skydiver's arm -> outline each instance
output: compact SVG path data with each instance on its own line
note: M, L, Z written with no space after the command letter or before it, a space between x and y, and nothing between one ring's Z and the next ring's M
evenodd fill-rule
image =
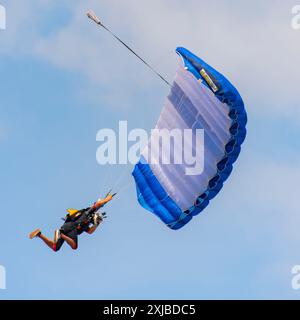
M112 200L113 196L109 194L108 194L106 198L101 200L99 199L92 207L93 210L97 210L102 207L107 203Z
M96 230L98 226L99 225L93 225L92 227L88 228L86 232L89 234L93 234Z
M90 234L94 233L103 220L104 219L99 216L100 215L95 215L93 218L92 226L89 226L86 231L89 235Z

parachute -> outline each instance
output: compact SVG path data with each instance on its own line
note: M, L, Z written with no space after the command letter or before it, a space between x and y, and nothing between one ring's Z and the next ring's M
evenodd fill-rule
M242 98L236 89L225 77L194 54L184 48L177 48L176 52L182 58L183 64L179 69L172 85L158 72L131 48L108 28L102 22L93 11L88 11L87 16L99 26L107 31L169 86L171 87L171 91L166 101L155 129L152 133L149 143L142 153L140 161L136 164L132 174L135 180L138 200L142 207L155 214L169 227L174 230L180 229L208 206L209 202L216 196L231 173L233 164L237 159L241 150L241 146L246 136L246 129L247 117ZM191 134L187 144L195 155L201 149L203 156L198 162L202 161L201 172L189 174L190 161L164 163L162 159L168 158L172 153L174 161L183 153L182 142L174 139L173 144L164 149L161 145L161 138L169 132L169 138L178 129L181 133L189 129ZM199 129L204 132L202 141L198 139ZM162 135L156 133L162 131Z
M187 163L180 164L176 163L165 164L160 161L161 157L157 135L152 134L148 144L142 153L140 161L136 164L132 173L135 180L138 200L140 205L160 218L170 229L177 230L184 226L195 216L204 210L212 199L216 196L231 173L233 164L237 159L241 150L241 146L246 136L246 129L247 117L242 98L234 86L220 73L185 48L177 48L176 52L182 59L183 65L179 68L155 129L161 130L186 129L192 129L192 138L196 138L196 129L204 129L204 137L202 145L203 153L203 170L197 175L186 175ZM156 158L154 162L149 160L149 152L158 149L151 152ZM173 154L180 152L177 145L173 145ZM197 145L193 144L192 149L195 154Z

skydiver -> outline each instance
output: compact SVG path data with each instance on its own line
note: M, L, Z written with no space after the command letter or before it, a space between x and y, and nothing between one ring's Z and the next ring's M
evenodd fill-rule
M92 206L85 209L77 210L69 209L64 223L59 230L55 230L54 240L49 239L43 235L40 229L37 229L31 233L30 232L29 239L39 238L51 249L56 252L59 251L65 241L75 251L78 247L78 236L84 232L90 234L94 233L105 217L105 213L97 213L97 211L110 201L115 196L108 193L105 199L98 199L96 203Z

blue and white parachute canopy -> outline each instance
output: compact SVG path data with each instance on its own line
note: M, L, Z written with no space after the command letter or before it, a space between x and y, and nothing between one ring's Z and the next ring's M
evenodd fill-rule
M204 129L204 138L201 145L191 142L191 148L194 155L202 148L203 160L203 170L197 174L186 174L189 164L184 162L180 164L173 162L166 164L161 161L164 156L164 152L171 152L160 148L161 144L155 140L161 137L156 134L152 134L151 138L132 174L136 183L138 201L146 209L158 216L166 225L175 230L182 227L203 210L222 188L223 184L231 173L233 164L237 159L241 149L241 145L245 138L247 117L242 99L235 87L221 74L192 53L183 48L177 48L177 52L182 59L184 66L180 66L155 129L171 131L175 129L185 130L192 129L191 140L195 141L197 129ZM185 148L173 142L171 153L176 156ZM151 161L148 160L151 152Z

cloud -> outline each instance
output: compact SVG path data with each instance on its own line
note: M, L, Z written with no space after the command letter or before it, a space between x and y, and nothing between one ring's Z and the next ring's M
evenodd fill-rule
M226 184L218 202L222 204L222 209L226 212L230 212L230 208L234 205L235 219L238 226L242 228L249 240L259 245L268 239L273 239L274 247L276 243L284 244L289 243L290 247L285 249L286 253L297 254L297 251L293 251L300 241L299 227L300 223L300 217L298 208L300 169L299 163L287 161L283 159L272 159L270 156L262 154L254 154L249 150L243 150L244 153L235 166L232 176Z
M2 0L1 3L6 9L7 27L5 31L1 32L0 39L0 54L9 54L9 56L19 56L22 54L28 53L32 54L32 44L39 39L39 31L37 27L41 18L42 20L50 5L50 1L42 0L37 0L33 1L27 0L20 1L12 0L8 1Z
M259 115L273 117L280 117L299 122L300 116L297 93L300 76L298 71L300 62L300 33L291 28L291 10L294 1L257 1L242 4L238 1L190 1L183 3L179 1L140 1L136 0L120 1L115 0L91 1L63 2L70 19L67 24L48 36L42 35L38 28L41 20L49 19L46 14L56 5L53 1L20 1L13 0L9 2L8 8L14 21L10 23L5 41L0 50L13 52L28 51L60 68L77 72L83 75L98 88L98 92L93 92L99 97L99 86L107 101L113 100L112 104L116 104L115 98L131 99L135 92L156 92L161 84L152 74L103 30L99 30L86 19L85 12L92 7L101 17L105 23L155 67L170 79L174 76L177 60L174 50L179 44L185 46L198 54L229 77L241 92L249 109Z
M237 85L252 111L260 114L299 120L298 98L296 94L300 77L296 66L300 64L300 47L298 39L299 35L290 26L290 7L278 1L262 5L259 1L251 6L228 5L228 1L218 2L212 1L199 3L194 1L183 4L172 1L142 1L131 0L124 2L114 1L90 2L97 12L104 12L104 20L131 45L156 67L171 78L174 72L176 61L174 50L176 46L183 45L198 53L223 72ZM80 2L73 10L75 17L68 26L49 39L41 39L37 44L37 52L59 66L77 70L108 88L127 78L123 93L142 82L146 87L153 85L152 75L146 72L141 65L113 40L110 36L88 24L84 16L86 6Z

